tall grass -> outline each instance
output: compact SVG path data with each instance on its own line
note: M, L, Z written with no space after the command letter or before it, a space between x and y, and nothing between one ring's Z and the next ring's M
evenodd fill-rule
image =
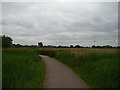
M0 35L0 89L2 89L2 39Z
M58 50L56 53L56 54L55 58L59 60L70 67L73 71L87 83L90 87L95 88L117 88L118 86L118 60L119 54L118 56L118 51L114 49L98 49L92 50L94 49L87 49L75 50L71 49L73 50Z
M2 82L3 88L42 88L43 86L44 79L45 73L45 65L43 61L38 56L34 50L24 49L7 49L2 51L3 53L2 58L3 56L2 65L2 71L3 69L2 76Z

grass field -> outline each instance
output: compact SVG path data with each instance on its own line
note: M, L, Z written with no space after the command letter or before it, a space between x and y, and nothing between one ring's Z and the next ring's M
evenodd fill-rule
M0 47L0 90L2 87L2 51Z
M67 65L80 77L91 87L94 88L117 88L118 86L118 50L116 49L72 49L74 48L68 49L61 49L57 50L57 49L52 48L50 49L45 49L56 53L56 55L53 55L56 59L62 62Z
M118 87L118 57L119 57L117 49L88 49L82 48L84 49L72 48L41 48L38 50L48 51L52 54L48 54L51 56L62 62L68 66L92 88L114 88ZM41 88L45 85L43 85L45 74L45 65L43 61L39 58L37 53L36 52L37 49L24 48L20 48L18 49L3 49L2 58L3 56L2 63L2 71L3 69L2 75L3 83L2 81L3 87L4 88Z
M2 52L2 81L3 88L42 88L43 86L44 79L45 73L45 65L43 61L38 56L36 52L34 51L36 50L28 49L23 49L19 48L21 49L4 49Z

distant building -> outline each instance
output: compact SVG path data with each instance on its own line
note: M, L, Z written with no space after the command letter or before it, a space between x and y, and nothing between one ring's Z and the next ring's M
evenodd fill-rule
M39 47L43 47L43 43L41 42L39 42L38 45Z

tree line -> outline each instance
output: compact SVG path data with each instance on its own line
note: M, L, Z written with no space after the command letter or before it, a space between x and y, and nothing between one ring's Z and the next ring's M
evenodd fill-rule
M11 37L3 35L4 36L0 36L0 42L2 39L2 47L5 48L13 47L17 48L24 47L34 47L38 48L36 47L40 48L38 47L45 48L120 48L120 46L115 47L108 45L103 46L99 46L93 45L92 47L88 47L77 45L73 46L73 45L68 46L64 46L60 45L59 46L47 45L43 45L43 43L41 42L38 43L38 45L27 45L13 44L12 41L13 41ZM1 45L0 44L0 46L1 46Z

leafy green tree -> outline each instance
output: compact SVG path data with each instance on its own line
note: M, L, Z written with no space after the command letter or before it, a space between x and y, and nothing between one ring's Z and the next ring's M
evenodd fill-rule
M12 38L4 35L2 37L2 47L5 48L10 47L12 44L12 40L13 42Z

